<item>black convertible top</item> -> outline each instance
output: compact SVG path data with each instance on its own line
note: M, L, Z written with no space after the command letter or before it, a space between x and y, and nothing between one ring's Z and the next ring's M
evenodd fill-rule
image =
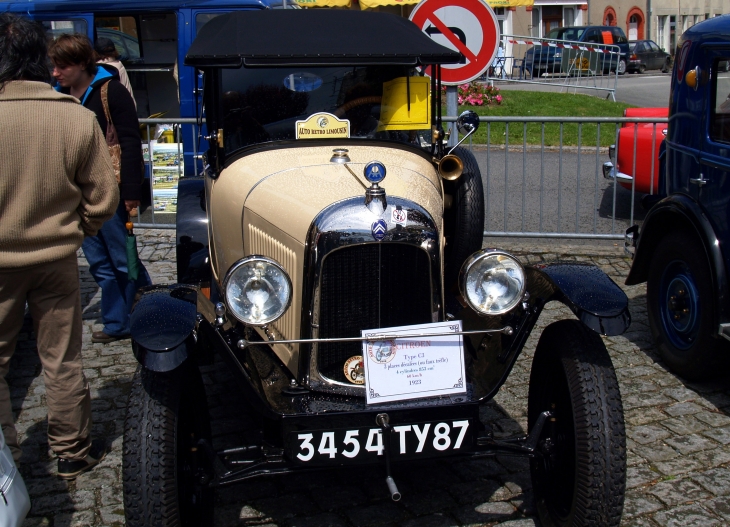
M456 63L462 59L462 55L434 42L407 19L386 13L348 10L308 9L304 10L257 10L232 12L215 18L203 27L186 54L185 64L201 68L219 66L259 66L359 64L401 64L406 65Z

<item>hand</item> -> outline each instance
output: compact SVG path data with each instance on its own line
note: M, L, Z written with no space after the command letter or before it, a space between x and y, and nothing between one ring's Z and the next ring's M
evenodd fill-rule
M129 212L133 209L139 207L142 201L138 200L124 200L126 211Z

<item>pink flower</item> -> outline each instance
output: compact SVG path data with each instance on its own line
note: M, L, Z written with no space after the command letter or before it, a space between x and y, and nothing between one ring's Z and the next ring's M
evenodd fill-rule
M501 104L502 100L502 96L501 95L497 95L496 98L497 103Z

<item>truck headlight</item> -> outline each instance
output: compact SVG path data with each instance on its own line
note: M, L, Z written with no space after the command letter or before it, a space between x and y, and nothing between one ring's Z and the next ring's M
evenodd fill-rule
M239 261L231 267L223 282L225 301L228 309L235 318L245 324L255 326L262 326L277 320L283 315L290 305L292 286L291 281L287 274L279 264L273 260L262 256L250 256Z
M461 269L459 279L459 285L461 293L471 307L478 312L487 315L497 315L505 313L514 308L521 300L525 292L526 284L524 269L517 259L504 251L492 249L485 249L475 253L466 260Z

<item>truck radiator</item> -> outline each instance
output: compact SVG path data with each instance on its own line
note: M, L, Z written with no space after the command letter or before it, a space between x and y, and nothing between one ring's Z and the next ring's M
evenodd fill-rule
M429 256L417 246L394 243L384 243L346 247L329 254L324 261L321 277L321 298L319 308L319 336L323 338L360 336L363 329L373 329L432 322L433 310ZM362 355L362 343L336 343L332 344L320 344L318 348L317 363L320 373L327 378L341 382L347 382L343 370L345 361L354 355Z

